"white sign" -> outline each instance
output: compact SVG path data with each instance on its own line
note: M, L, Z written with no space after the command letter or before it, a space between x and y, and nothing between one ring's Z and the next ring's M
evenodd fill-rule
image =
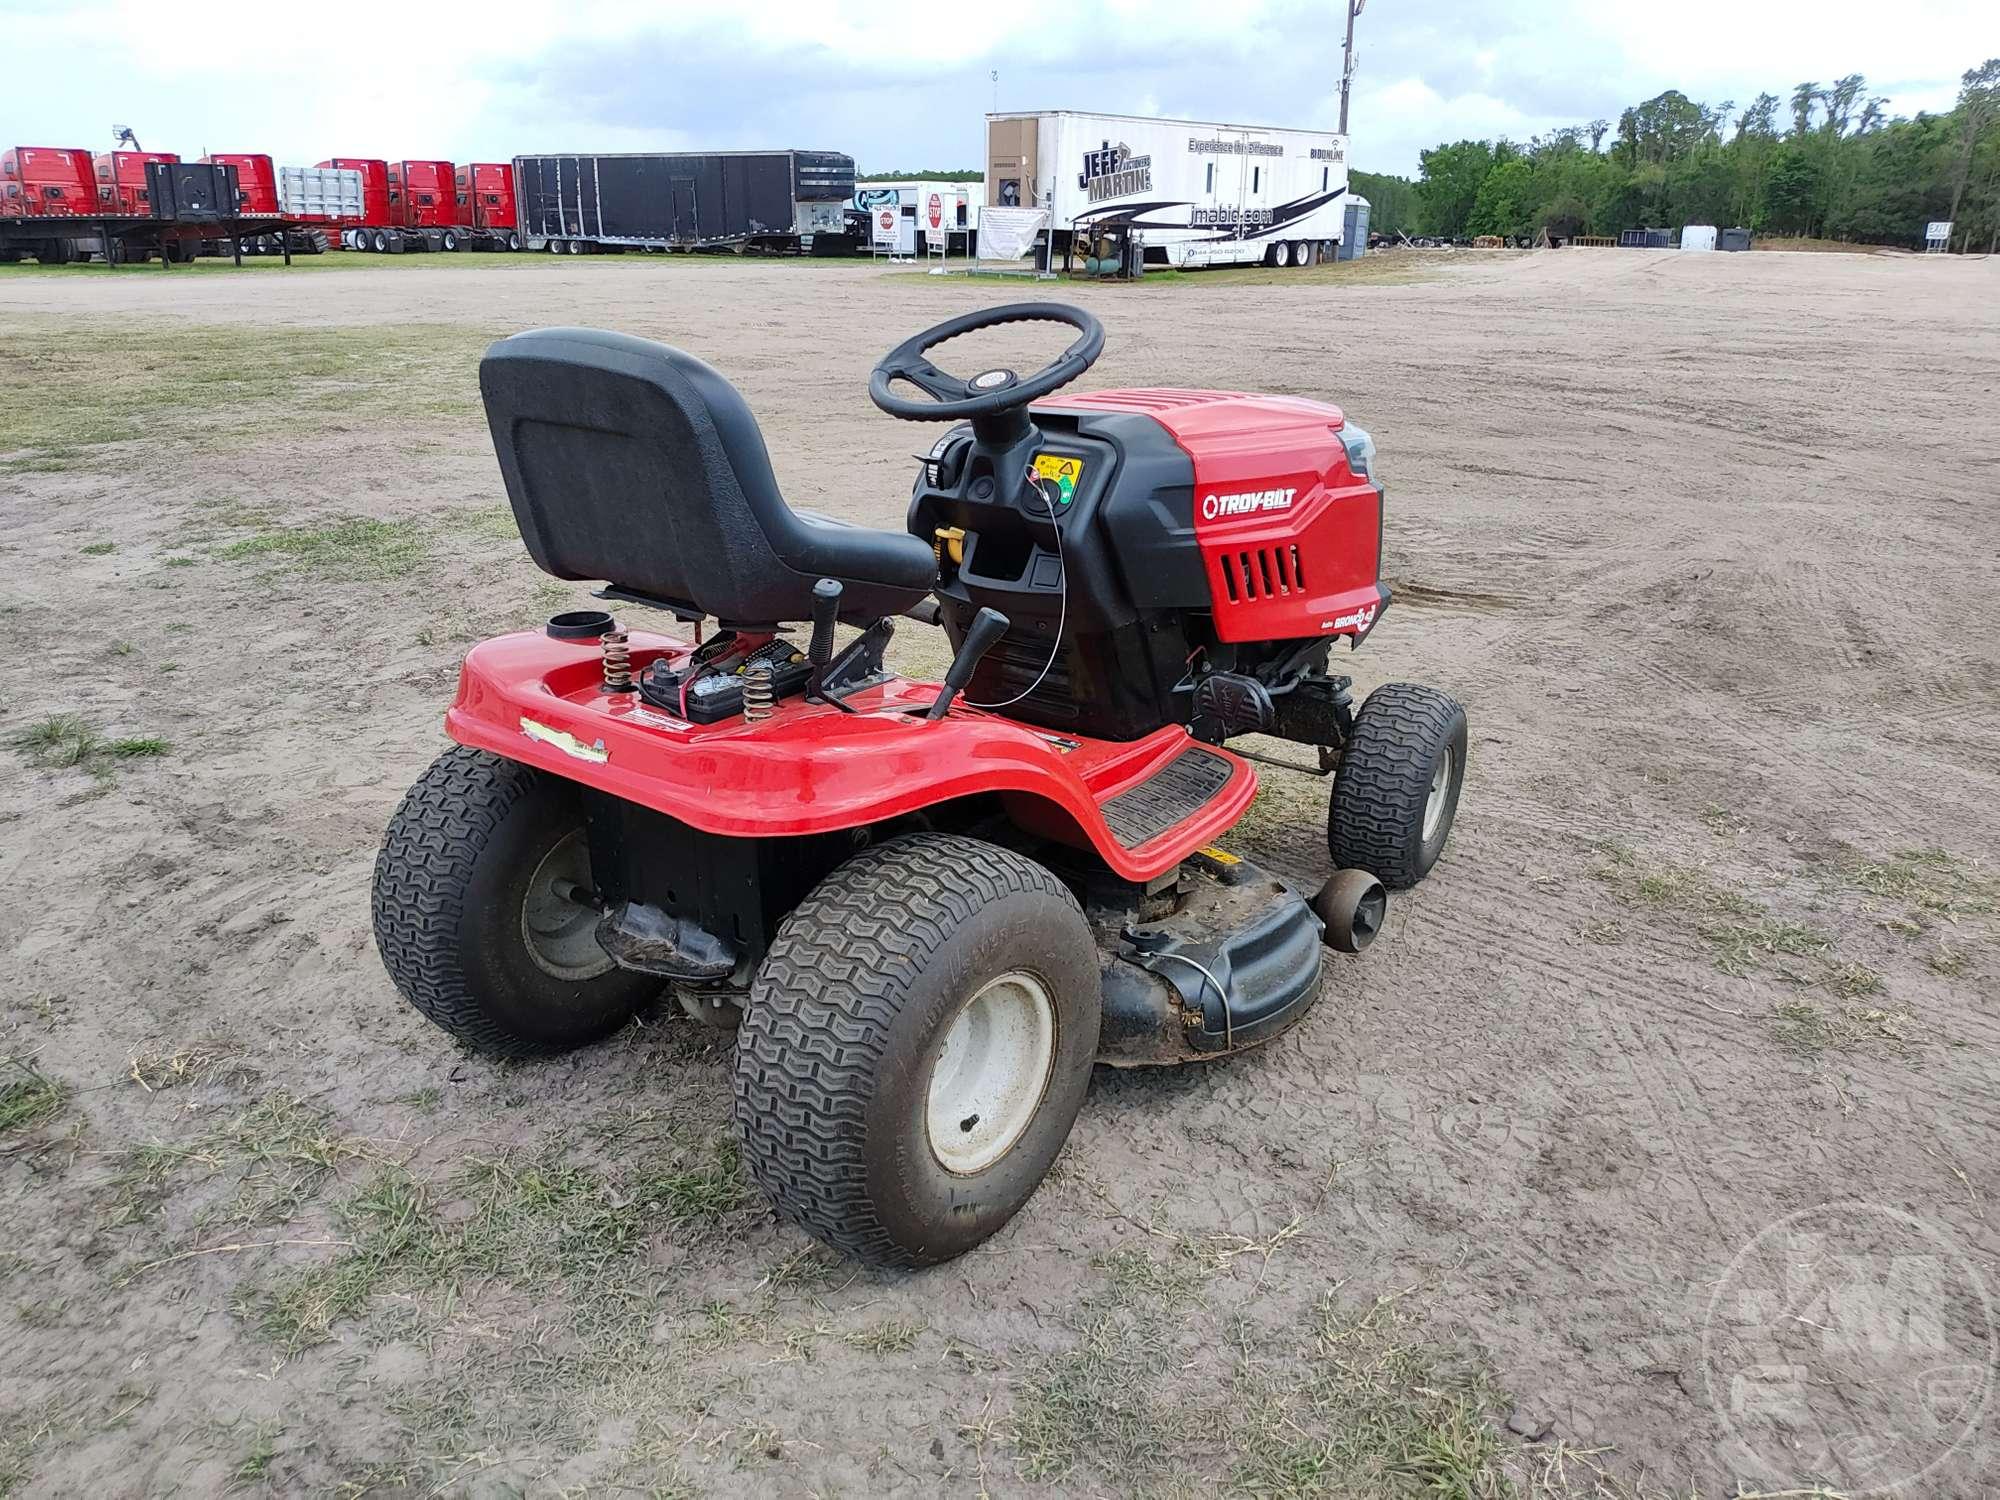
M982 210L979 231L980 258L1017 259L1029 253L1038 234L1049 227L1050 215L1047 208L1009 208L989 207Z
M1953 229L1953 221L1932 221L1927 225L1926 240L1931 242L1948 241Z
M929 194L925 214L928 229L934 233L944 226L944 211L941 193L934 191Z
M887 244L893 246L897 238L898 212L894 207L883 207L874 211L871 218L873 243L879 245Z

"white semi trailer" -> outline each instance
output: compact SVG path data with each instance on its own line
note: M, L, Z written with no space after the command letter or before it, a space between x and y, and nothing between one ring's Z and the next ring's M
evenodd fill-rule
M1065 254L1070 238L1102 231L1131 233L1143 244L1147 262L1178 267L1255 264L1290 266L1332 257L1341 238L1348 177L1348 138L1331 132L1062 111L988 114L987 203L1050 209L1055 259Z

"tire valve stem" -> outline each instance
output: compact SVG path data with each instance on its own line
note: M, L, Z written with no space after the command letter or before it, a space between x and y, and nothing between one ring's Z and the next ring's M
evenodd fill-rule
M743 690L743 716L746 722L760 722L771 718L774 705L773 670L768 660L753 661L746 669Z
M633 690L629 639L626 630L615 625L601 634L603 690L607 692L628 692Z

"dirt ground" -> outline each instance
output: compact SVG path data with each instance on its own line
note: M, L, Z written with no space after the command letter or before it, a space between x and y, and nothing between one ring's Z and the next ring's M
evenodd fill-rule
M1318 1008L1270 1049L1208 1070L1098 1076L1067 1154L1029 1209L983 1251L925 1275L857 1272L774 1220L734 1160L725 1042L664 1011L593 1051L526 1068L467 1059L398 999L372 949L367 898L376 843L396 801L443 744L440 720L465 645L585 598L535 572L515 539L476 402L476 355L491 336L565 322L653 335L702 354L746 391L794 504L895 527L926 430L875 413L863 387L879 352L952 311L1048 290L817 263L518 257L216 273L0 271L0 1462L0 1494L1315 1495L1991 1494L2000 1078L2000 263L1894 257L1565 251L1373 262L1273 277L1062 289L1106 321L1107 352L1085 383L1227 386L1334 398L1379 441L1394 606L1351 666L1362 686L1408 678L1450 690L1472 716L1471 772L1451 850L1364 957L1331 960ZM1233 846L1310 888L1326 875L1323 783L1273 771ZM905 660L935 671L938 646L908 629Z

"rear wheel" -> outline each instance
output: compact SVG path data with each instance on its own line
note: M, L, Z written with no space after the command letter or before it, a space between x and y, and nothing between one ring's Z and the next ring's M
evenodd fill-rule
M890 840L858 855L829 875L785 922L755 978L738 1037L734 1097L745 1162L782 1215L847 1255L882 1265L929 1265L960 1255L994 1234L1026 1203L1063 1148L1087 1090L1099 1038L1100 976L1095 942L1073 896L1045 867L998 846L958 836L924 834Z
M447 230L442 233L441 241L442 249L447 252L456 252L460 247L460 241L455 231Z
M407 794L389 826L374 869L373 919L376 942L391 977L412 1006L470 1048L499 1056L528 1056L563 1051L600 1038L619 1028L663 987L660 980L618 969L596 941L588 840L576 788L565 780L482 751L456 746L440 756Z
M515 232L509 232L505 238L505 247L510 252L518 252L522 248L520 236Z
M1302 241L1294 243L1293 250L1294 264L1300 267L1307 267L1312 265L1315 259L1311 242Z
M372 231L371 238L372 247L376 253L387 253L389 246L389 238L385 230L377 229Z
M1467 720L1464 709L1447 695L1422 685L1397 683L1381 686L1367 697L1341 754L1329 808L1328 845L1335 867L1369 870L1390 890L1407 889L1421 880L1441 856L1454 820L1466 764Z
M1289 244L1281 241L1273 245L1270 252L1271 258L1271 264L1279 268L1285 268L1291 264L1291 248Z
M566 252L572 255L579 255L585 253L586 243L580 240L570 240L565 242Z

